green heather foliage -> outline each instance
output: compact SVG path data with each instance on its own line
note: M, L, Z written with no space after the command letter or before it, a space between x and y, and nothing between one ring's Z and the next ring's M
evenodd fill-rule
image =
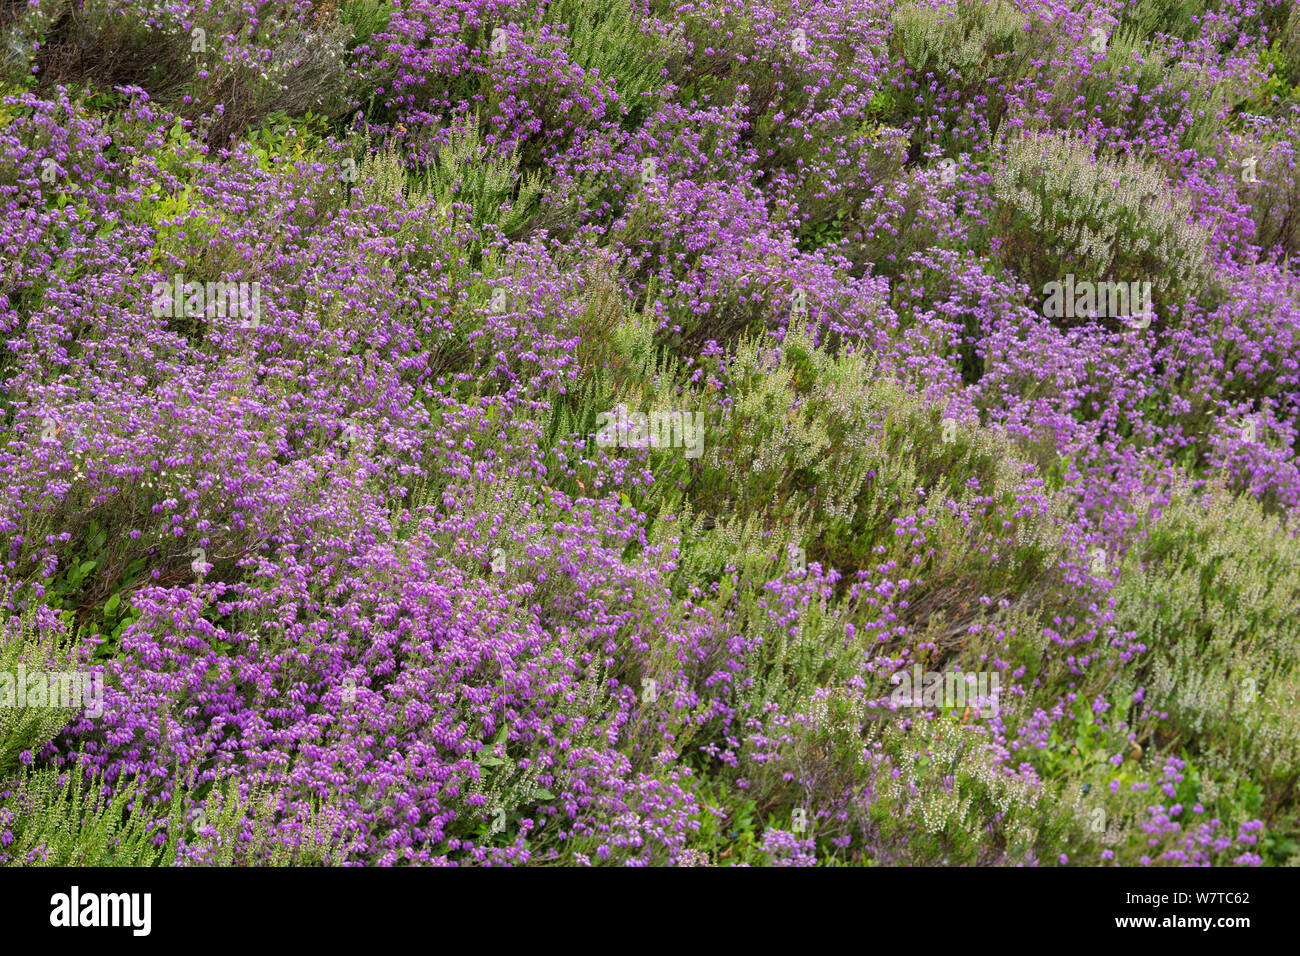
M280 802L272 789L254 784L243 789L232 779L210 791L201 811L191 810L184 819L189 822L180 859L189 865L244 866L252 865L293 866L337 865L345 855L340 834L344 829L344 821L338 809L316 801L306 808L306 815L301 820L298 837L292 842L279 841L272 837L274 823L281 812ZM174 833L178 823L168 820L169 830Z
M1209 231L1190 222L1191 203L1173 193L1159 168L1133 155L1120 157L1095 154L1088 144L1072 134L1052 132L1008 135L1000 144L993 170L999 227L1016 238L1000 249L1000 259L1030 283L1031 292L1036 298L1047 282L1061 281L1069 272L1086 281L1151 282L1156 308L1202 292L1210 282L1206 249Z
M571 40L568 54L574 63L612 84L624 115L622 122L629 130L638 127L649 113L649 106L657 97L657 88L665 58L671 55L675 44L667 38L648 33L634 11L632 0L561 0L545 4L540 22L566 27Z
M145 811L138 799L138 780L110 796L98 775L90 775L79 763L61 775L49 769L32 772L6 791L0 791L0 832L11 838L0 852L0 864L12 866L145 866L174 865L179 832L184 823L183 802L178 798L160 809Z
M1030 53L1042 49L1034 32L1026 29L1030 20L1015 4L998 0L963 0L944 11L923 3L903 3L892 13L890 51L920 76L932 77L964 103L987 97L992 88L988 78L997 77L1014 82L1030 69ZM995 132L1008 108L1004 98L993 91L994 102L987 104L989 129ZM904 107L910 116L924 117L931 103L919 106L911 102Z
M103 711L0 700L0 863L7 865L1285 865L1300 862L1300 284L1300 13L1275 0L1123 0L1083 6L999 0L702 1L683 9L665 0L283 0L243 3L0 2L0 672L89 671L104 683ZM1158 321L1145 330L1110 317L1044 315L1045 286L1070 274L1079 282L1151 282ZM153 315L151 289L180 275L187 282L259 282L260 315ZM997 680L992 702L906 691L914 671ZM697 443L628 440L620 414L700 423Z

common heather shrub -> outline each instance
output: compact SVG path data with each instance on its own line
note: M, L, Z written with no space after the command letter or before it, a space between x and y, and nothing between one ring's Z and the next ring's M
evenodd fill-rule
M1243 36L1267 34L1276 38L1293 8L1283 0L1265 0L1261 3L1246 4L1238 0L1127 0L1116 11L1120 27L1131 27L1139 37L1148 38L1160 34L1186 41L1195 39L1199 30L1204 30L1218 40L1221 50L1231 50Z
M899 509L935 512L935 552L945 557L931 570L928 559L907 562L935 586L946 584L946 573L958 576L980 566L982 575L999 573L976 556L980 534L968 525L959 532L946 526L945 511L963 512L964 489L974 482L1006 508L1022 469L1007 449L986 445L984 436L942 438L941 417L915 399L876 379L870 361L861 355L830 360L797 324L788 330L777 362L752 339L739 345L725 378L730 403L715 427L717 437L702 459L706 470L692 496L699 511L747 519L755 513L764 515L769 527L806 527L809 560L823 560L845 573L891 561L902 562L907 551L892 526ZM1032 521L989 524L1007 529L1023 551L1010 556L1000 568L1004 573L1033 575L1052 562L1046 553L1033 555L1045 532ZM913 605L924 609L923 593L914 596ZM949 605L947 600L934 598L936 608Z
M893 39L910 68L922 75L932 71L940 76L952 70L964 85L973 85L989 74L988 66L992 60L1012 49L1014 39L1027 23L1025 15L1013 4L1000 1L991 3L961 2L946 10L925 4L909 3L899 6L890 17L894 27Z
M171 849L176 865L243 866L255 865L288 866L338 865L346 856L345 835L349 829L339 808L316 801L305 806L305 819L295 821L292 814L286 814L286 822L292 821L292 827L278 822L282 809L280 796L274 789L259 785L241 786L231 779L212 789L199 807L193 808L185 816L185 837L175 839Z
M452 202L467 204L472 209L473 217L470 224L477 234L492 226L507 236L516 234L527 225L534 211L540 191L540 177L535 173L519 174L519 156L491 157L482 141L477 122L455 124L447 133L447 142L438 149L418 191L407 198L412 207L431 201L437 211L447 210ZM376 161L385 163L391 179L401 168L400 157L390 153Z
M1231 110L1247 99L1250 91L1243 77L1234 74L1217 75L1193 56L1185 45L1166 37L1144 38L1139 28L1121 26L1108 33L1104 54L1085 68L1081 77L1071 73L1058 75L1050 101L1040 107L1035 117L1050 117L1054 127L1098 125L1118 142L1140 144L1157 129L1170 128L1177 132L1176 146L1204 152L1225 129ZM1096 55L1081 42L1087 52L1076 55ZM1039 119L1030 128L1038 127L1043 120Z
M1269 814L1299 770L1300 632L1293 609L1300 594L1300 543L1273 519L1265 516L1257 503L1220 494L1203 501L1184 490L1148 522L1146 541L1126 559L1137 566L1123 574L1115 592L1119 627L1144 635L1149 649L1138 661L1136 681L1145 690L1135 723L1160 737L1171 752L1187 751L1208 769L1222 772L1245 762L1258 770Z
M20 617L8 616L3 629L3 643L0 647L0 675L4 675L4 684L0 688L0 782L7 780L23 766L31 763L34 756L74 719L74 713L56 701L28 702L26 682L19 682L20 673L39 676L49 672L70 672L79 670L79 654L64 625L47 614L39 615L33 607Z
M1293 251L1294 14L1271 0L1138 0L1077 10L991 1L785 3L282 0L259 4L0 3L5 78L0 106L0 657L103 675L103 710L23 708L0 712L0 857L4 862L169 865L1279 865L1300 858L1295 727L1300 314ZM1044 315L1045 284L1151 281L1158 324ZM258 282L258 315L157 307L157 285ZM1000 679L983 700L899 696L915 668L954 681Z
M78 762L62 773L47 769L28 772L15 780L0 783L0 866L109 867L173 866L177 859L177 844L184 821L185 801L178 796L158 810L145 810L136 781L112 794L100 776Z
M660 32L656 20L644 18L630 0L562 0L546 4L541 14L542 22L567 26L569 41L569 55L575 64L612 84L622 116L620 121L625 129L635 129L642 124L659 98L659 86L664 73L670 71L664 60L676 54L677 40Z
M1120 28L1131 28L1133 33L1141 39L1147 39L1158 33L1184 40L1192 38L1195 33L1196 20L1202 16L1211 4L1208 0L1129 0L1116 11Z
M383 34L391 22L392 6L382 0L345 0L339 7L338 15L340 22L347 25L351 30L351 36L348 42L349 51L354 51L360 48L368 49L378 36Z
M930 77L945 87L960 103L978 103L987 109L988 135L996 134L1007 107L1005 96L1007 88L1029 70L1028 55L1036 46L1034 33L1026 30L1029 19L1015 4L1001 0L960 0L950 5L921 2L900 4L891 15L890 49L914 75L922 88L928 86ZM907 102L906 113L921 119L930 113L925 106L935 106L934 94L929 93L923 106Z
M1009 136L1003 139L993 165L999 259L1030 283L1031 295L1037 300L1048 282L1060 282L1068 272L1088 281L1150 282L1156 308L1202 294L1213 284L1208 265L1208 229L1193 222L1190 200L1175 194L1160 169L1136 156L1097 156L1085 141L1073 134L1052 132Z
M1281 120L1271 123L1261 118L1256 121L1259 130L1238 148L1229 169L1234 171L1242 169L1242 162L1250 158L1254 159L1252 170L1255 182L1239 184L1242 197L1249 205L1251 218L1256 226L1253 241L1266 256L1279 252L1288 259L1300 249L1300 157L1296 145L1300 132L1300 104L1296 104Z

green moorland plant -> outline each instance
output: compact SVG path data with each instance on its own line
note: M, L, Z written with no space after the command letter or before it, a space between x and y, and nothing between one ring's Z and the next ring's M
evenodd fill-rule
M1008 110L1007 95L1021 79L1035 70L1034 61L1043 57L1051 34L1032 22L1015 4L1001 0L962 0L945 9L918 2L901 3L891 15L890 52L919 77L933 77L940 89L936 90L926 81L919 97L901 96L891 99L894 109L889 121L898 126L917 124L912 140L919 145L923 137L918 126L940 113L940 102L948 110L960 111L979 99L984 127L978 139L963 137L957 129L947 130L938 140L947 156L980 149L997 136Z
M1272 258L1277 251L1287 260L1300 250L1300 146L1300 97L1276 119L1253 118L1244 133L1225 142L1219 159L1238 181L1239 196L1248 206L1255 228L1253 243L1259 247L1263 258Z
M998 250L999 259L1028 283L1035 300L1048 282L1060 282L1071 272L1081 281L1150 282L1155 309L1213 292L1213 278L1206 266L1209 230L1192 222L1190 201L1174 192L1159 168L1137 156L1097 155L1078 135L1056 131L1009 135L1000 139L993 166L993 186L997 199L996 232L1007 239Z
M630 0L559 0L545 4L535 15L537 22L564 27L570 37L566 54L573 63L597 75L614 87L620 106L620 123L627 131L640 128L649 114L651 106L658 100L661 74L665 69L665 59L674 55L670 39L647 34L640 18L635 14Z
M1206 826L1228 835L1251 818L1265 821L1262 851L1272 864L1292 863L1300 851L1297 799L1297 716L1300 712L1300 629L1293 611L1300 586L1300 543L1276 518L1267 516L1258 502L1227 494L1223 487L1196 493L1186 482L1175 489L1167 505L1147 510L1141 530L1142 544L1123 556L1112 595L1116 603L1115 632L1135 637L1140 644L1135 668L1108 652L1102 680L1080 687L1074 716L1054 729L1048 746L1032 755L1032 763L1058 787L1058 804L1074 809L1071 823L1081 839L1122 859L1136 852L1153 859L1180 848L1165 837L1148 807L1154 802L1183 807L1183 830ZM1159 770L1154 794L1149 766Z
M176 790L168 800L148 806L141 800L138 777L110 793L100 774L91 772L78 760L61 773L53 769L33 770L0 784L0 832L7 837L0 851L0 866L97 866L160 867L197 864L223 866L242 865L299 866L337 865L347 853L340 833L346 831L337 809L322 801L309 801L295 840L272 839L271 833L282 809L273 791L255 784L244 793L232 778L211 789L202 807L196 806L192 790Z
M178 793L169 803L147 814L138 800L139 779L109 795L99 775L88 772L82 763L74 763L62 774L50 768L32 772L0 787L0 831L9 837L0 853L0 864L14 866L169 866L176 862L177 845L184 830L186 801Z
M1259 851L1270 865L1298 860L1300 761L1300 547L1278 504L1176 486L1165 505L1142 511L1111 565L1088 575L1073 521L1116 500L1086 501L1050 433L1065 418L1033 420L1035 447L923 393L886 353L906 337L934 370L976 386L1004 356L978 339L1009 288L1061 279L1151 279L1160 305L1213 307L1217 294L1209 230L1163 160L1103 154L1057 126L986 140L932 128L944 109L973 110L985 135L1005 130L1005 95L1033 78L1051 35L1010 3L903 4L867 29L835 33L817 80L753 14L695 8L678 33L641 19L643 5L576 0L512 7L510 68L487 67L491 22L438 35L473 52L469 69L421 76L412 111L365 101L354 136L331 142L357 84L391 84L409 9L370 0L318 4L307 21L260 38L274 56L310 54L266 78L224 61L203 81L184 35L122 34L124 60L102 74L72 70L77 49L100 58L109 2L20 24L16 43L50 39L41 80L15 79L6 92L67 78L81 86L64 125L104 121L104 142L73 139L69 165L91 167L99 152L148 188L115 196L73 181L29 197L13 234L25 264L6 266L6 334L23 356L0 367L31 391L5 389L0 458L58 462L20 488L29 507L4 530L15 589L0 638L0 667L136 666L166 626L158 595L180 596L211 657L164 706L169 725L246 650L252 634L312 723L346 731L309 786L289 787L221 754L219 779L93 773L65 733L75 715L52 707L0 709L0 864L330 864L410 858L468 861L466 843L496 859L840 865L1186 862L1189 834L1265 823ZM1123 135L1173 105L1204 110L1183 144L1235 163L1258 149L1260 184L1243 184L1260 236L1292 251L1290 121L1238 119L1251 135L1207 146L1237 94L1212 88L1172 50L1218 2L1142 0L1127 5L1107 56L1084 80L1088 108ZM265 281L266 325L256 333L210 319L145 326L138 274L105 288L88 233L110 231L132 267L210 280L247 270ZM362 812L324 795L324 773L351 774L346 747L406 731L412 753L448 762L446 797L415 803L416 776L355 788ZM895 668L915 662L928 669L1004 675L996 724L966 705L882 716ZM601 446L601 417L620 407L701 415L702 448ZM491 713L482 701L508 682L567 687L533 712L437 750L419 737L433 702L455 735ZM138 81L164 105L231 103L227 118L195 128L112 114L129 96L98 88L110 80ZM553 149L581 142L573 186L604 211L589 230L540 210ZM330 710L335 680L312 643L339 622L355 624L328 653L355 654L371 710ZM822 318L866 324L879 353L789 313L790 285L813 263ZM415 660L456 671L467 646L518 641L432 695L402 670ZM0 125L20 157L53 149L56 127L3 104ZM609 778L661 806L683 849L637 847L647 830ZM1285 406L1287 365L1267 357L1224 391ZM939 147L976 153L961 175L969 201L949 204L929 163ZM680 178L660 193L637 185L631 149L653 150ZM87 387L111 344L132 418ZM1025 362L992 375L1027 402L1058 386ZM1265 57L1267 98L1292 96L1289 33ZM936 78L919 101L875 74L877 56ZM542 127L507 150L491 146L523 97ZM417 629L445 603L465 629L469 644ZM728 245L681 228L707 216L723 235L734 219L756 225ZM616 92L600 129L566 96ZM31 164L0 168L0 201L33 184ZM1204 425L1211 400L1178 387L1179 413ZM969 214L984 249L945 259ZM838 282L871 267L890 281L862 296ZM366 75L343 64L376 46L394 57ZM97 308L65 328L56 324L75 290ZM1096 347L1068 388L1107 365L1114 342ZM273 756L305 770L312 759L302 737ZM831 103L801 142L786 122ZM960 356L928 318L937 311L959 328ZM733 139L715 129L737 107L750 128ZM989 389L973 402L990 420L1008 404ZM841 148L860 180L841 184L832 154ZM667 286L704 274L695 302ZM607 147L623 179L587 162ZM51 424L29 412L58 389ZM228 152L204 147L234 131L248 134ZM1048 88L1048 124L1071 122ZM580 825L568 783L588 784ZM1132 81L1140 100L1124 105L1110 95ZM142 70L149 43L164 73ZM551 59L584 72L555 79ZM870 218L889 227L855 240ZM414 639L385 660L385 641ZM1151 423L1164 397L1144 396Z
M471 121L452 124L448 132L448 141L437 150L433 162L417 182L409 185L407 199L412 207L430 203L437 215L447 215L453 202L468 205L472 210L471 226L476 234L481 234L491 225L507 237L516 234L526 226L535 212L541 189L539 173L520 173L520 160L517 154L501 157L491 156L482 139L480 122ZM405 174L401 158L392 150L367 159L363 170L378 174L377 186L382 193L395 191ZM471 248L471 265L477 265L481 247Z
M139 781L134 782L109 799L98 775L88 774L81 763L73 763L64 775L53 769L28 769L35 755L77 717L76 712L46 699L43 704L28 700L28 686L16 685L19 673L78 672L82 667L76 643L69 639L67 626L58 620L38 625L35 607L18 617L8 616L0 633L0 673L10 679L0 691L0 839L0 865L153 865L175 850L159 848L153 838L158 828L143 814L129 813ZM180 821L173 802L173 824Z
M1204 769L1224 774L1233 767L1250 766L1260 787L1264 817L1271 825L1281 813L1295 814L1295 791L1300 779L1300 624L1294 611L1300 598L1300 542L1253 500L1221 494L1203 497L1181 489L1158 517L1149 514L1145 543L1128 556L1125 570L1115 591L1119 627L1139 633L1148 647L1133 675L1148 690L1133 722L1142 734L1172 752L1186 751Z
M305 811L297 816L295 838L291 841L272 838L282 811L281 795L273 789L256 783L241 786L236 778L231 777L210 788L201 810L188 813L185 844L177 859L182 865L239 866L259 865L282 866L327 866L340 864L348 852L345 833L349 830L337 806L320 799L306 801ZM168 819L169 833L178 830L174 817ZM168 846L172 854L178 853L174 846Z
M1250 92L1245 85L1229 78L1209 79L1205 68L1178 51L1168 38L1144 38L1138 27L1119 27L1108 35L1104 56L1092 65L1082 79L1058 80L1052 95L1028 125L1030 129L1063 128L1090 120L1102 123L1112 137L1140 142L1153 124L1179 124L1183 129L1178 146L1200 152L1210 148L1222 131L1233 108L1249 99Z
M1223 15L1228 12L1223 0L1128 0L1115 13L1119 19L1118 28L1133 30L1138 37L1147 39L1160 35L1186 41L1195 40L1207 13ZM1244 35L1260 34L1265 31L1276 39L1284 29L1294 8L1287 0L1264 0L1248 11L1233 11L1222 21L1219 46L1221 52L1232 50Z

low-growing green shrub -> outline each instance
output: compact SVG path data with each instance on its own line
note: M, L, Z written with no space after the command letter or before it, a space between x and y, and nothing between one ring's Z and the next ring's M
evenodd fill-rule
M1129 553L1115 594L1120 629L1140 634L1148 648L1137 671L1146 694L1133 722L1143 736L1152 735L1166 749L1184 748L1214 772L1247 765L1255 769L1271 817L1283 803L1294 804L1294 785L1300 778L1300 623L1295 610L1300 599L1300 542L1249 498L1218 495L1204 500L1180 491L1159 515L1148 515L1145 544Z
M1155 308L1206 293L1213 281L1207 266L1208 231L1192 222L1190 201L1174 193L1160 169L1136 156L1098 155L1076 134L1053 131L1003 137L993 163L993 185L997 199L995 231L1000 241L998 254L1002 262L1028 282L1039 307L1046 284L1073 274L1082 282L1150 282Z
M183 825L186 802L178 790L170 802L149 810L137 799L138 787L134 782L110 796L98 774L91 774L79 760L62 773L49 769L32 772L0 787L0 834L7 838L0 841L0 866L173 866Z

